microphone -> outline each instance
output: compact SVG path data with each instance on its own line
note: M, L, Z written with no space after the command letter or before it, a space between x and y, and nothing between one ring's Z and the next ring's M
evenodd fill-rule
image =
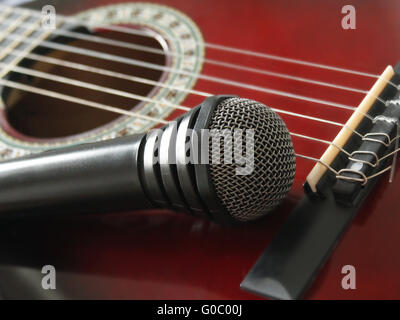
M250 221L260 217L271 211L285 198L293 182L295 171L295 155L289 132L283 121L273 110L258 102L233 96L221 95L206 98L201 104L163 127L139 134L52 150L7 161L0 163L0 217L18 217L42 214L56 215L61 213L114 211L136 209L166 208L208 218L218 223L227 224Z

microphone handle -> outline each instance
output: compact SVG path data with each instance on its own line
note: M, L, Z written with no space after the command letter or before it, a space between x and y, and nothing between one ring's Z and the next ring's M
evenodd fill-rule
M221 95L206 98L201 104L161 128L144 133L103 141L52 150L7 161L0 163L0 217L15 217L42 214L52 215L64 213L107 212L136 209L166 208L185 212L195 216L206 217L222 223L236 222L227 212L217 196L211 179L209 175L207 161L202 163L203 153L195 150L208 151L208 139L202 137L202 129L207 128L216 107L222 101L233 96Z
M52 150L0 163L0 217L8 217L37 214L57 214L65 212L84 212L132 209L146 209L155 207L147 197L141 182L143 164L142 149L146 139L146 134L138 134L105 141L78 145L66 148Z

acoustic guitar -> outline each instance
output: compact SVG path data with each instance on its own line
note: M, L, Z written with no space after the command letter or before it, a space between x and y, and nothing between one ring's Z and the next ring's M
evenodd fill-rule
M30 154L141 133L161 126L189 111L210 96L224 94L235 95L264 103L279 115L289 130L296 157L295 178L289 194L275 210L261 219L233 226L220 225L208 220L164 209L142 210L86 215L75 214L59 215L55 212L49 215L20 219L5 219L0 222L0 296L4 298L97 299L260 299L264 297L322 299L400 299L400 257L396 254L400 222L397 194L400 182L396 167L398 144L397 112L398 70L395 66L398 59L399 2L394 0L376 1L353 1L350 10L345 1L304 1L274 0L228 1L163 0L134 2L121 0L47 1L0 1L0 111L0 160L11 161ZM45 290L41 285L47 266L54 266L57 276L56 290ZM349 270L355 274L352 285L346 286ZM0 182L0 192L8 187Z

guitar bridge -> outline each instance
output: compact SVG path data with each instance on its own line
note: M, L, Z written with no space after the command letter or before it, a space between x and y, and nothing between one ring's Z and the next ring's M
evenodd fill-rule
M389 66L378 80L347 122L338 135L309 174L304 187L307 194L312 197L318 195L323 198L326 189L332 189L335 200L340 204L347 206L356 206L363 199L377 179L376 178L385 172L390 170L394 172L394 166L390 164L390 160L395 159L398 142L398 125L400 118L400 94L398 87L400 80L400 63L394 70Z
M370 180L389 170L394 170L394 164L390 165L389 161L397 155L398 129L400 117L400 107L389 101L382 116L376 116L373 120L373 128L362 139L362 143L358 149L352 153L345 168L338 171L333 189L336 201L345 205L354 205L363 189Z
M377 180L376 178L385 172L394 169L388 163L397 154L399 135L398 123L400 118L400 94L397 87L400 82L400 63L394 69L390 65L377 81L309 174L304 186L306 194L275 237L244 279L241 285L243 289L260 295L277 299L297 299L302 297L333 250Z

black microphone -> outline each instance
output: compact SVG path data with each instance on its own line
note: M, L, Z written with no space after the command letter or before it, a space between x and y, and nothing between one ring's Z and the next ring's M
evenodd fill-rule
M273 110L258 102L233 96L211 96L202 103L174 121L161 128L144 133L103 141L47 151L0 163L0 217L17 217L38 214L51 214L110 211L133 209L167 208L186 212L196 216L206 217L220 223L232 223L253 220L268 213L278 205L287 194L292 184L295 171L295 155L290 135L283 121ZM218 146L217 141L224 142Z

